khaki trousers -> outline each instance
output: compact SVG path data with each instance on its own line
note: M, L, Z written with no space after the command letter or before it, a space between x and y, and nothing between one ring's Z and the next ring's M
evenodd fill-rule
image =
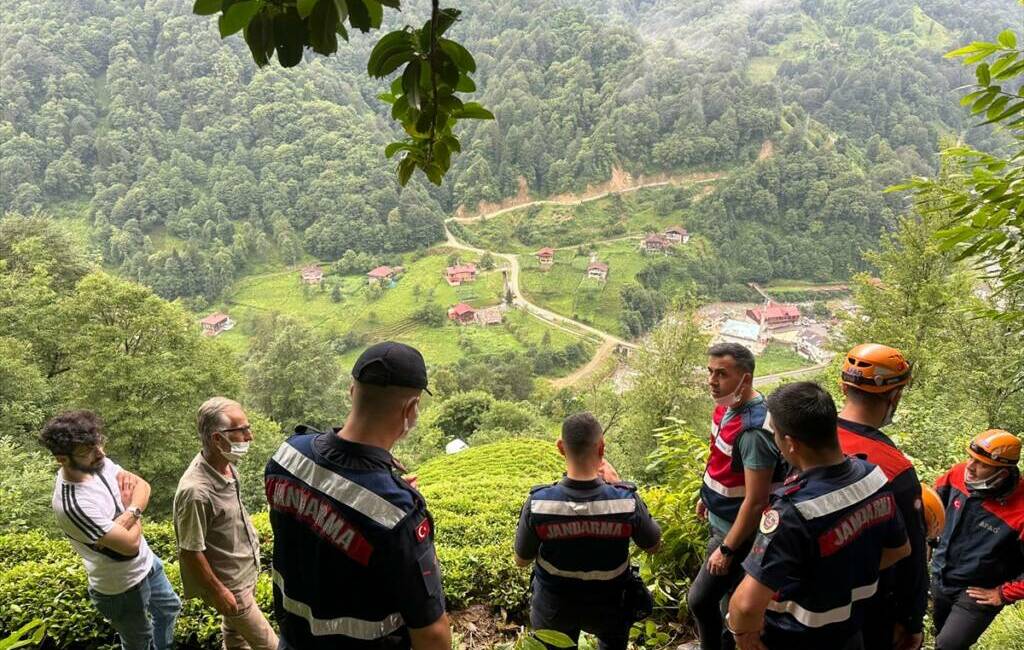
M276 650L278 645L278 637L254 600L254 586L234 593L238 607L238 612L232 616L223 615L222 620L223 650Z

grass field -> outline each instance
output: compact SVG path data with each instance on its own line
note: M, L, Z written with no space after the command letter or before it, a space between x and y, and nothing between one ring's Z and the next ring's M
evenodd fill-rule
M564 247L627 236L660 231L671 225L687 225L694 217L691 207L700 186L650 188L624 194L615 195L574 206L542 205L510 211L486 220L463 224L463 228L472 242L482 248L505 252L528 253L545 246Z
M595 250L597 259L610 265L608 279L604 283L586 278L586 271L589 261L589 257L576 255L574 250L557 251L554 265L548 270L541 270L534 255L519 255L522 289L531 301L560 314L571 317L608 332L624 335L619 319L621 308L620 292L623 286L635 282L635 277L651 260L667 259L660 255L648 255L639 251L639 241L631 240L598 245ZM670 281L662 287L668 296L674 288Z
M756 358L756 371L759 376L768 375L790 371L815 365L797 354L790 346L777 343L770 343L762 354Z
M449 251L440 248L432 254L407 262L405 275L378 298L372 299L363 276L326 276L322 290L312 287L305 291L294 268L248 277L238 281L231 297L219 307L237 322L236 328L218 337L240 355L246 351L252 322L261 314L279 312L300 318L329 335L339 336L351 331L365 335L369 341L391 339L403 341L422 350L430 364L452 363L463 357L523 349L530 344L538 344L549 330L552 347L559 348L578 340L569 334L549 327L527 314L516 311L507 313L504 324L483 329L477 326L457 326L447 321L441 327L432 327L414 320L412 315L423 305L431 301L446 309L458 302L467 302L475 308L500 304L504 286L501 270L482 273L476 282L457 287L450 287L442 276ZM343 367L349 366L360 350L352 350L339 358ZM336 285L341 289L342 300L336 303L331 300L331 287ZM465 255L462 261L473 261L473 255Z

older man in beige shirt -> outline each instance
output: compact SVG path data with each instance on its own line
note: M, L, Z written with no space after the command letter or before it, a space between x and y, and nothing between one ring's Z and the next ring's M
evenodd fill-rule
M238 403L223 397L215 397L206 401L198 410L197 425L203 449L192 461L179 482L174 500L173 516L178 548L183 589L186 598L202 598L222 615L223 647L227 650L276 650L279 639L255 601L254 592L259 569L259 541L241 499L238 474L235 465L247 451L253 436L246 413Z

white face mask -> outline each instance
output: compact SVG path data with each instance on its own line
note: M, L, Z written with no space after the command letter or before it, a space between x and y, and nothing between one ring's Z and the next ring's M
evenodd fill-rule
M972 481L965 478L965 484L970 490L979 491L987 491L999 487L1007 474L1001 471L985 479Z
M230 450L226 451L222 449L218 449L224 457L231 463L235 464L239 463L244 456L248 453L250 445L249 441L241 442L234 442L222 437L230 446Z
M720 406L725 406L730 408L734 408L740 405L742 401L742 395L744 391L744 384L751 375L744 375L734 392L722 396L714 399L715 403Z

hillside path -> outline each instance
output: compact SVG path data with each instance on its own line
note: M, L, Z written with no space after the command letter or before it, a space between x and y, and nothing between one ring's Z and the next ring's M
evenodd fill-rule
M727 176L722 172L681 175L655 181L641 182L622 188L608 190L592 196L578 197L571 194L567 195L562 198L548 199L542 199L519 203L506 207L472 216L460 217L456 216L449 219L461 223L470 223L491 218L509 212L537 205L577 206L613 195L630 193L647 188L686 184L702 184L716 181Z
M509 287L513 295L513 305L523 307L531 314L549 323L567 325L597 337L603 341L632 349L639 349L636 344L604 331L570 318L561 315L538 305L528 300L521 291L520 282L520 267L517 255L491 251L471 246L457 239L446 225L445 229L447 245L453 248L469 251L478 254L490 253L493 257L498 257L508 262L509 278Z

